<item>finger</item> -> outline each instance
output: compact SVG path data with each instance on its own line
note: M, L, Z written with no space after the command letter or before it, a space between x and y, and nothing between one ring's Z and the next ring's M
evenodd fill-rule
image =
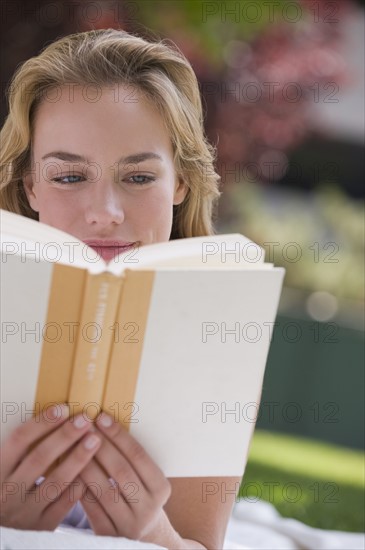
M82 488L82 495L80 500L89 520L91 526L94 532L99 535L110 536L118 536L118 531L114 523L98 500L97 496L95 494L81 476L80 477ZM120 518L121 522L126 518Z
M2 471L1 478L4 480L14 471L28 450L29 446L36 441L45 436L53 430L63 424L69 416L69 407L65 404L57 404L48 408L40 414L23 423L16 428L11 433L6 439L1 446L1 459Z
M106 513L110 515L112 508L117 505L120 512L119 506L123 505L126 514L128 511L128 506L126 501L120 493L120 489L118 484L108 476L98 462L94 456L94 459L81 471L80 476L87 487L103 507Z
M70 508L82 497L82 485L80 480L68 484L63 493L60 492L60 488L54 484L48 485L35 486L33 490L26 492L22 486L18 486L16 491L11 491L11 502L8 494L4 491L2 493L2 508L1 525L22 529L35 529L46 530L55 529L60 522L65 516Z
M103 439L103 443L99 448L95 456L96 460L104 471L108 479L111 478L122 487L126 483L131 483L139 487L147 494L148 492L138 475L136 471L123 454L114 444L109 441L109 439L103 436L100 431L97 431Z
M121 452L132 466L145 487L152 493L164 491L169 497L170 485L161 470L144 449L136 440L122 425L117 422L110 416L103 412L97 419L96 424L101 431Z
M85 435L79 443L72 449L67 457L40 486L43 491L47 490L47 486L53 488L56 493L54 500L55 503L65 491L69 491L74 487L77 489L82 488L81 477L76 484L75 480L83 469L90 461L97 450L101 443L101 438L96 434L92 432Z
M50 502L48 506L45 509L42 516L42 524L51 528L55 529L65 517L70 510L83 496L83 484L80 478L76 477L67 487L62 493L54 502Z
M63 424L56 430L45 438L39 443L33 449L24 459L16 470L7 480L17 483L22 483L26 491L33 487L36 480L44 474L47 470L55 461L59 457L66 451L70 449L74 444L90 430L92 423L82 413L77 416L69 420Z
M67 494L75 490L77 498L79 498L74 480L82 469L91 459L101 442L100 437L93 433L84 436L81 442L78 443L67 458L57 467L52 472L42 483L33 484L32 488L27 491L24 486L24 482L21 483L21 503L22 501L21 513L26 515L28 521L31 525L40 518L42 523L44 523L44 514L50 521L45 523L48 529L55 519L61 520L67 512L71 505L74 503L67 498ZM19 494L17 500L13 493L12 506L19 510ZM81 487L81 481L77 484Z

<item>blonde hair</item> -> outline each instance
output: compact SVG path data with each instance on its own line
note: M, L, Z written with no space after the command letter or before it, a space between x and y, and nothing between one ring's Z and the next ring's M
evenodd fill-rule
M204 133L202 106L197 79L191 65L178 49L165 41L151 42L121 30L108 29L90 31L66 36L47 46L39 55L28 60L17 70L9 87L9 114L0 133L1 146L0 161L1 180L0 191L1 208L38 220L38 214L31 209L25 193L22 178L25 171L30 167L32 130L35 113L42 100L42 95L53 88L67 84L106 86L124 84L135 87L154 103L164 120L169 132L174 152L175 171L187 183L189 190L183 202L174 207L171 239L214 234L213 224L214 208L219 195L219 175L214 171L215 150L208 142Z

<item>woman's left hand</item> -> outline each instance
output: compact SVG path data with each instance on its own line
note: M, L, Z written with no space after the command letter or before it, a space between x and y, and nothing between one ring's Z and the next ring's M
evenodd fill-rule
M124 536L128 538L157 543L156 534L162 531L166 533L166 528L174 531L165 514L163 507L171 495L171 487L169 481L140 444L129 434L127 430L105 413L102 413L97 420L96 425L98 434L102 440L101 446L89 464L83 469L79 475L85 487L81 501L95 534L114 536Z

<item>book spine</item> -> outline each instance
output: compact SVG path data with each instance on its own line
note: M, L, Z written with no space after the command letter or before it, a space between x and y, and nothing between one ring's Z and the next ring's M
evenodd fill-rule
M154 281L155 271L134 271L126 269L125 277L115 325L115 335L111 350L109 366L103 399L102 408L128 430L130 426L134 412L138 411L138 405L135 401L135 397L140 365Z
M82 304L82 298L86 281L87 271L60 264L55 264L53 269L51 286L50 290L46 323L42 331L43 338L41 360L38 378L34 409L36 414L52 404L57 403L67 402L76 345L78 334Z
M80 319L82 308L82 301L87 278L87 271L56 263L53 268L46 323L42 331L43 338L41 359L36 390L34 409L34 415L40 413L53 404L68 402L69 391L76 346L80 325ZM60 462L61 456L48 469L43 475L48 476ZM40 440L29 446L29 451L33 449Z
M98 275L87 274L87 278L83 298L83 306L81 316L73 368L68 398L71 416L83 412L90 419L95 419L101 409L111 345L114 336L113 327L118 307L123 278L106 272Z

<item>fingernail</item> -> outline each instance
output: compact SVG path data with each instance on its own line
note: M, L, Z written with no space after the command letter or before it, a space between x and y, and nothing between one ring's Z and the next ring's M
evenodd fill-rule
M113 420L112 417L103 412L98 418L97 421L97 423L102 425L102 426L107 428L111 426L113 424Z
M100 438L96 435L93 434L89 436L84 440L84 447L88 450L90 450L94 448L99 444L100 440Z
M85 417L85 416L81 413L74 418L73 421L75 428L79 429L82 428L88 424L90 423L88 421Z
M69 408L67 404L56 404L49 409L49 413L48 414L54 419L67 418L69 415Z

